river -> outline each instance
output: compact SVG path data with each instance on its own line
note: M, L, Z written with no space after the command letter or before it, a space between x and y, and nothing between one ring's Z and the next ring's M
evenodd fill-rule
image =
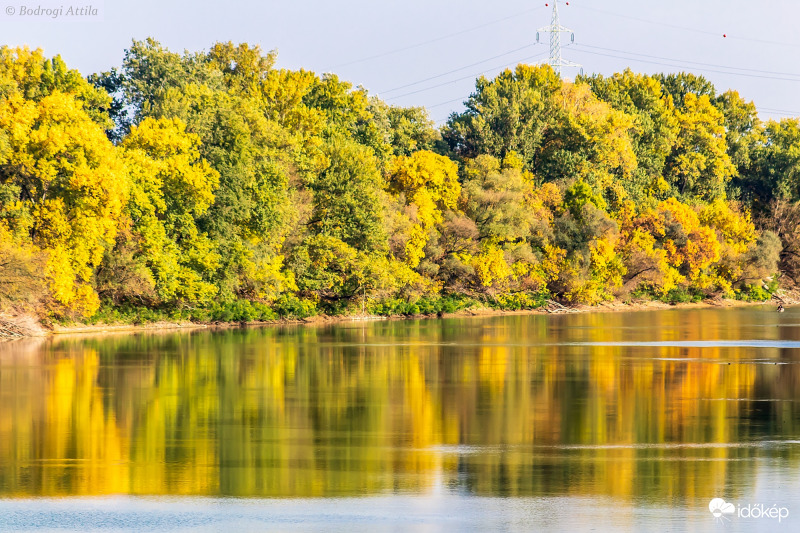
M0 531L346 531L800 531L800 308L777 314L772 306L554 315L523 315L102 335L0 342Z

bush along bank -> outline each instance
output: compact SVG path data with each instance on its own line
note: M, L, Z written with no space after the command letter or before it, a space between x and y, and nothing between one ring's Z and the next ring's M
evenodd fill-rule
M504 294L494 298L486 298L458 295L447 295L408 301L395 298L383 301L352 305L345 309L320 309L313 302L296 300L284 302L280 307L246 300L239 300L206 308L161 309L127 304L115 305L105 302L91 318L79 320L63 319L49 322L49 326L57 326L62 329L79 328L90 326L132 326L193 324L203 325L263 324L304 322L318 319L447 317L464 313L489 314L493 312L571 312L576 308L555 301L548 292ZM615 307L646 307L648 303L675 305L704 302L710 300L709 295L675 290L659 299L643 293L625 299L606 302ZM737 292L727 295L727 300L754 303L763 303L773 298L778 286L772 291L759 287L746 292ZM583 312L592 308L582 307Z

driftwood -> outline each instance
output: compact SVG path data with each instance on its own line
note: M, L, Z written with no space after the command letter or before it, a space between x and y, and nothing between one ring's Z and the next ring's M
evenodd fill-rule
M10 338L14 338L21 337L25 336L17 325L10 321L0 318L0 337Z
M573 313L578 311L574 309L569 308L553 300L547 300L547 304L541 308L549 313L553 314L562 313Z
M42 332L35 319L25 315L19 316L0 315L0 339L18 338L27 337L40 336Z

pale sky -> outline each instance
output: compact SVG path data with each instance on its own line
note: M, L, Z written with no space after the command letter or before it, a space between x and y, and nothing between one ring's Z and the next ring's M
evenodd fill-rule
M439 124L452 112L463 109L461 102L471 93L476 75L492 75L519 62L531 63L548 58L548 35L541 34L541 44L535 44L537 28L550 24L552 1L500 0L496 1L454 0L308 0L249 2L241 0L210 2L199 0L106 0L101 17L74 20L19 16L20 6L51 5L69 7L68 0L0 0L0 44L42 47L47 55L61 54L69 65L86 75L120 65L124 51L133 39L155 38L174 51L206 50L216 41L250 42L267 50L278 49L278 67L336 73L393 104L426 106ZM570 0L569 6L560 5L561 23L575 31L575 44L562 49L565 58L582 64L585 72L608 75L628 67L643 73L690 71L707 76L721 92L731 87L758 105L762 118L800 116L800 3L796 0L698 0L694 1ZM77 6L92 5L92 0L82 0ZM572 77L576 71L567 69L564 75ZM17 10L15 16L7 15L10 8Z

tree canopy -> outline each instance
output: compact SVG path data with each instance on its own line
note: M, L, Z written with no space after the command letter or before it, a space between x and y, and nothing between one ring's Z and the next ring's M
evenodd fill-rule
M720 94L708 80L692 74L644 75L629 71L563 80L547 66L520 65L493 78L480 77L464 108L438 130L424 109L394 107L335 75L276 68L277 55L247 44L215 43L208 51L175 53L151 39L132 42L119 69L84 77L62 61L25 48L0 48L0 255L0 279L16 279L35 299L13 290L0 293L0 303L40 301L52 316L92 316L101 304L198 309L242 300L280 309L341 311L360 305L452 296L524 305L535 295L591 304L632 294L666 297L672 294L757 295L779 271L800 280L795 218L800 210L800 124L796 119L760 122L754 105L732 90Z

